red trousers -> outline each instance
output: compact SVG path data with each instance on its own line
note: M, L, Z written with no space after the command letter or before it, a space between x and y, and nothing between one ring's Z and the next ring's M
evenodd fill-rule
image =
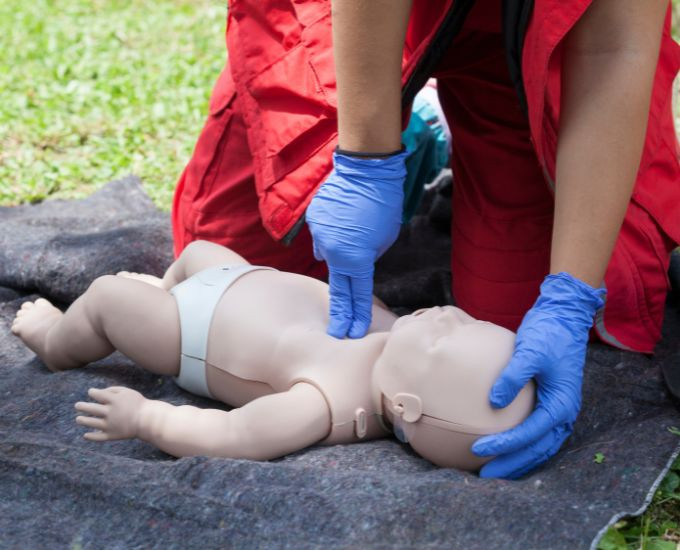
M335 142L333 65L330 53L328 2L321 0L271 0L258 3L234 0L230 5L228 34L231 68L228 63L213 91L209 116L193 154L177 186L172 215L176 254L194 239L206 239L229 246L251 261L320 278L326 275L325 265L313 259L310 235L304 225L289 247L278 242L295 223L330 169L330 154ZM508 71L501 33L500 2L478 0L435 70L440 96L453 136L452 286L457 304L474 316L515 329L537 296L539 284L548 272L553 211L553 189L559 109L560 45L565 35L589 5L589 1L537 0L524 41L522 71L528 106L528 117L522 110ZM596 320L596 332L605 342L624 348L650 353L659 338L668 284L667 273L670 251L680 239L680 170L671 112L671 84L680 64L677 45L670 39L668 18L656 75L646 142L636 186L604 281L608 290L607 304ZM441 0L440 12L413 14L406 51L405 74L423 52L444 6L451 1Z

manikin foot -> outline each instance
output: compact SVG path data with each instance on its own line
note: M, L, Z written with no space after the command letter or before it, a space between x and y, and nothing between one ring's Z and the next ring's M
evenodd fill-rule
M26 346L38 355L41 359L51 371L55 372L59 370L54 363L48 359L45 348L46 338L49 329L64 315L61 311L55 307L46 299L40 298L33 302L24 302L18 311L12 325L11 329L14 334L20 337Z
M158 277L152 275L133 272L121 271L115 274L120 277L138 280L159 288L163 288L162 279Z

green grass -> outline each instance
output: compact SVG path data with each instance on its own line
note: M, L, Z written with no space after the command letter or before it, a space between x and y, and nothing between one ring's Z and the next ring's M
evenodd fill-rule
M680 459L677 459L655 493L652 504L645 514L638 518L629 518L618 522L614 527L610 528L598 545L598 550L623 550L632 549L653 550L675 550L680 542Z
M83 197L110 180L133 172L142 178L147 192L161 208L169 209L174 184L189 157L205 118L210 90L224 63L225 1L215 0L0 0L0 204L9 205L52 198ZM663 549L674 547L680 536L680 464L678 460L660 487L648 512L640 518L623 520L609 532L599 547L607 550L628 548ZM680 0L673 0L675 17L674 37L679 40Z
M82 197L110 180L133 172L141 177L150 196L163 208L169 208L173 187L192 150L206 114L210 90L225 61L224 36L226 5L218 0L99 0L37 1L3 0L0 4L0 91L0 205L39 201L47 197Z

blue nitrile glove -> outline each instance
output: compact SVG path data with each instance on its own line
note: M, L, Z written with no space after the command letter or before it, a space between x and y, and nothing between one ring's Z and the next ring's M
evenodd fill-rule
M399 233L402 214L404 180L406 176L405 159L408 153L400 152L390 156L378 158L365 158L346 155L338 151L333 156L334 168L327 180L321 185L306 211L306 219L313 239L314 255L317 260L326 260L329 270L330 302L330 321L327 332L337 338L360 338L366 334L371 322L374 263L395 241Z
M480 438L472 445L472 451L479 456L497 456L480 470L480 477L517 478L543 463L556 453L570 434L580 409L582 378L589 332L596 310L604 305L605 288L595 289L566 273L547 276L541 286L539 298L525 316L518 330L514 354L490 391L489 398L493 407L499 408L507 406L530 379L535 378L537 389L537 399L534 411L522 424L510 430Z

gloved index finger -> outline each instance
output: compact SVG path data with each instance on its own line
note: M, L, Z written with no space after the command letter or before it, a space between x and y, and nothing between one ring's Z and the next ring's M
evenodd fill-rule
M526 447L543 436L554 427L554 422L550 414L543 407L538 406L525 421L513 428L499 433L482 437L473 444L471 449L473 453L479 456L488 456L501 455L514 452Z

